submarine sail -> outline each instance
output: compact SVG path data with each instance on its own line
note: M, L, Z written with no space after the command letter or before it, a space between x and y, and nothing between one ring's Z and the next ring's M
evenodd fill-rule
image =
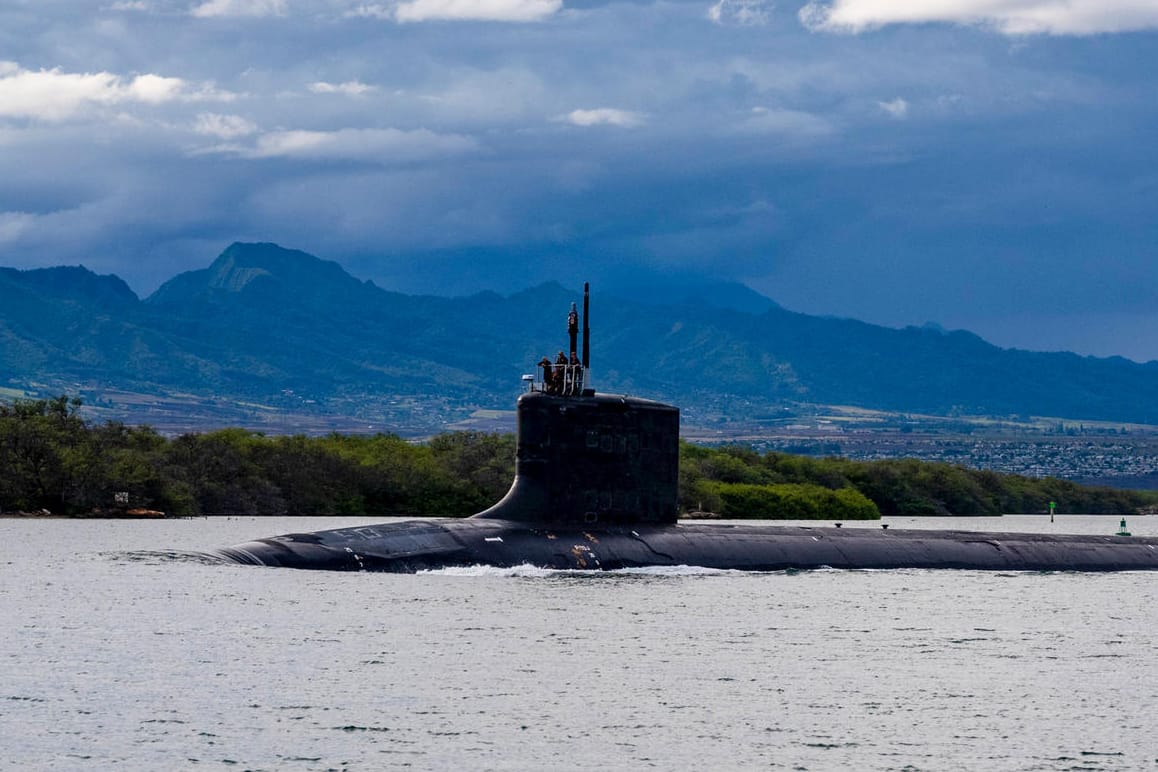
M491 508L467 518L426 519L271 537L217 550L215 555L239 563L309 569L407 572L470 565L506 567L529 565L550 568L592 570L685 565L734 570L946 568L985 570L1082 571L1158 570L1158 538L884 529L678 523L679 409L652 400L595 392L590 379L589 286L584 286L581 358L577 349L579 326L574 303L568 317L569 352L540 360L540 377L529 376L530 389L517 400L516 476L507 494Z

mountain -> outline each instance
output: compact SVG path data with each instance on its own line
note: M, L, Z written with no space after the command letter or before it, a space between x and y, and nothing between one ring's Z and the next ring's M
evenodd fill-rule
M608 294L620 299L652 306L700 306L722 310L730 310L753 314L759 314L780 306L774 301L742 284L731 282L707 282L659 281L644 285L632 285L610 289Z
M582 300L580 292L552 282L505 297L490 292L456 299L398 294L352 277L337 264L273 244L232 244L208 268L179 274L142 301L116 276L99 276L81 267L19 271L0 268L0 362L8 387L39 392L62 390L87 396L119 391L138 395L138 402L177 395L191 403L249 405L252 409L356 417L391 426L436 428L479 407L509 409L521 388L520 374L530 372L540 357L566 347L565 318L571 302ZM1001 349L969 333L928 326L895 330L851 320L797 314L739 285L706 285L601 292L596 287L592 302L593 375L599 388L674 401L693 419L715 414L742 420L780 407L821 404L939 415L1030 415L1145 423L1158 423L1158 364Z
M173 359L181 355L144 314L142 303L124 282L115 276L99 276L83 267L63 267L26 271L0 269L0 366L9 373L8 379L23 383L58 380L62 378L119 381L125 376L124 365L131 362L134 369L165 375L162 380L172 380L184 374L172 368Z

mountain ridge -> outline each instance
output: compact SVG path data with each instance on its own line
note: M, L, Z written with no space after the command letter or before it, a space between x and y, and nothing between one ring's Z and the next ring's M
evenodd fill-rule
M99 276L84 268L0 269L0 359L11 389L35 383L86 390L125 390L143 394L178 393L351 415L384 416L382 405L407 403L416 417L426 403L442 406L422 421L448 421L477 407L508 409L520 390L520 378L542 356L565 347L565 315L581 293L554 281L504 296L489 291L458 298L404 295L353 277L337 263L269 243L247 244L231 244L208 267L177 274L142 301L118 276ZM743 416L786 405L829 404L937 415L1043 415L1092 420L1158 423L1158 363L998 348L970 332L926 327L886 328L851 319L811 316L791 311L749 290L716 285L695 296L693 288L636 299L613 291L595 292L592 305L593 375L598 388L674 401L689 415ZM388 412L394 421L408 421L404 411ZM722 307L731 296L741 308Z

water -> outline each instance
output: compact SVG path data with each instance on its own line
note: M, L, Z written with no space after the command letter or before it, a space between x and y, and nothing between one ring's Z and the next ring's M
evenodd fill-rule
M273 534L370 522L377 519L238 518L171 522L0 520L0 767L15 769L352 769L515 770L588 767L623 769L1121 770L1158 768L1158 650L1157 573L1099 575L933 571L822 571L754 574L682 568L594 574L532 569L461 569L417 575L337 574L209 563L185 553ZM949 520L890 519L891 526L1113 533L1117 518L1064 517ZM1131 518L1135 534L1158 533L1158 518Z

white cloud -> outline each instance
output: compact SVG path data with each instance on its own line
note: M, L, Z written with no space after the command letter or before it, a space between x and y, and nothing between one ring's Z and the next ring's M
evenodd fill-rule
M250 121L240 116L209 113L198 114L193 130L200 134L217 137L223 139L232 139L257 133L258 127Z
M553 96L544 79L547 74L516 66L510 66L497 69L457 68L445 71L440 78L440 83L431 85L429 89L415 90L413 98L422 122L457 126L472 125L481 130L488 128L523 126L541 121L546 104L552 102Z
M363 4L342 14L347 17L371 18L375 19L393 20L395 16L392 8L388 6L380 4Z
M36 218L33 214L21 212L0 212L0 244L16 241L28 230L34 225Z
M722 25L733 24L741 26L762 26L768 23L770 12L773 6L766 0L718 0L708 11L708 18L715 23Z
M811 113L795 110L779 108L756 107L751 110L751 114L739 127L740 133L757 134L771 134L802 138L814 138L826 136L834 133L835 129L828 121Z
M801 22L811 30L856 33L892 24L915 24L936 22L988 26L1010 35L1038 34L1077 35L1123 32L1158 28L1158 3L1153 0L830 0L811 0L798 13Z
M459 20L515 22L535 22L550 17L563 7L562 0L409 0L398 5L393 16L400 23L436 20Z
M422 160L459 155L475 150L476 144L470 137L452 134L438 134L425 129L407 131L389 129L344 129L333 131L292 130L271 132L259 136L253 147L239 148L234 146L222 147L217 150L249 158L286 158L306 160L352 160L389 163Z
M109 5L109 9L115 11L144 11L148 10L148 4L142 0L120 0Z
M886 102L884 101L878 102L878 106L886 113L892 117L898 119L902 119L908 116L909 104L904 98L898 97L894 99Z
M558 119L579 126L612 125L627 128L639 126L644 123L644 117L640 113L612 108L597 108L595 109L576 109Z
M358 81L349 81L338 84L325 82L317 82L310 84L309 89L311 92L319 94L341 94L349 96L361 96L365 94L376 90L376 87L365 84Z
M153 104L158 104L175 100L180 97L185 87L184 81L178 78L169 78L151 74L139 75L131 81L125 89L127 99Z
M285 14L286 10L286 0L208 0L192 9L191 15L201 18L222 17L238 17L247 16L251 17L278 16Z
M26 70L11 62L0 62L0 116L30 118L52 121L66 120L89 106L103 106L126 103L158 104L180 100L217 99L227 100L230 95L213 92L210 88L191 92L185 80L149 74L139 75L129 80L108 72L88 73L65 73L58 68L36 71Z

